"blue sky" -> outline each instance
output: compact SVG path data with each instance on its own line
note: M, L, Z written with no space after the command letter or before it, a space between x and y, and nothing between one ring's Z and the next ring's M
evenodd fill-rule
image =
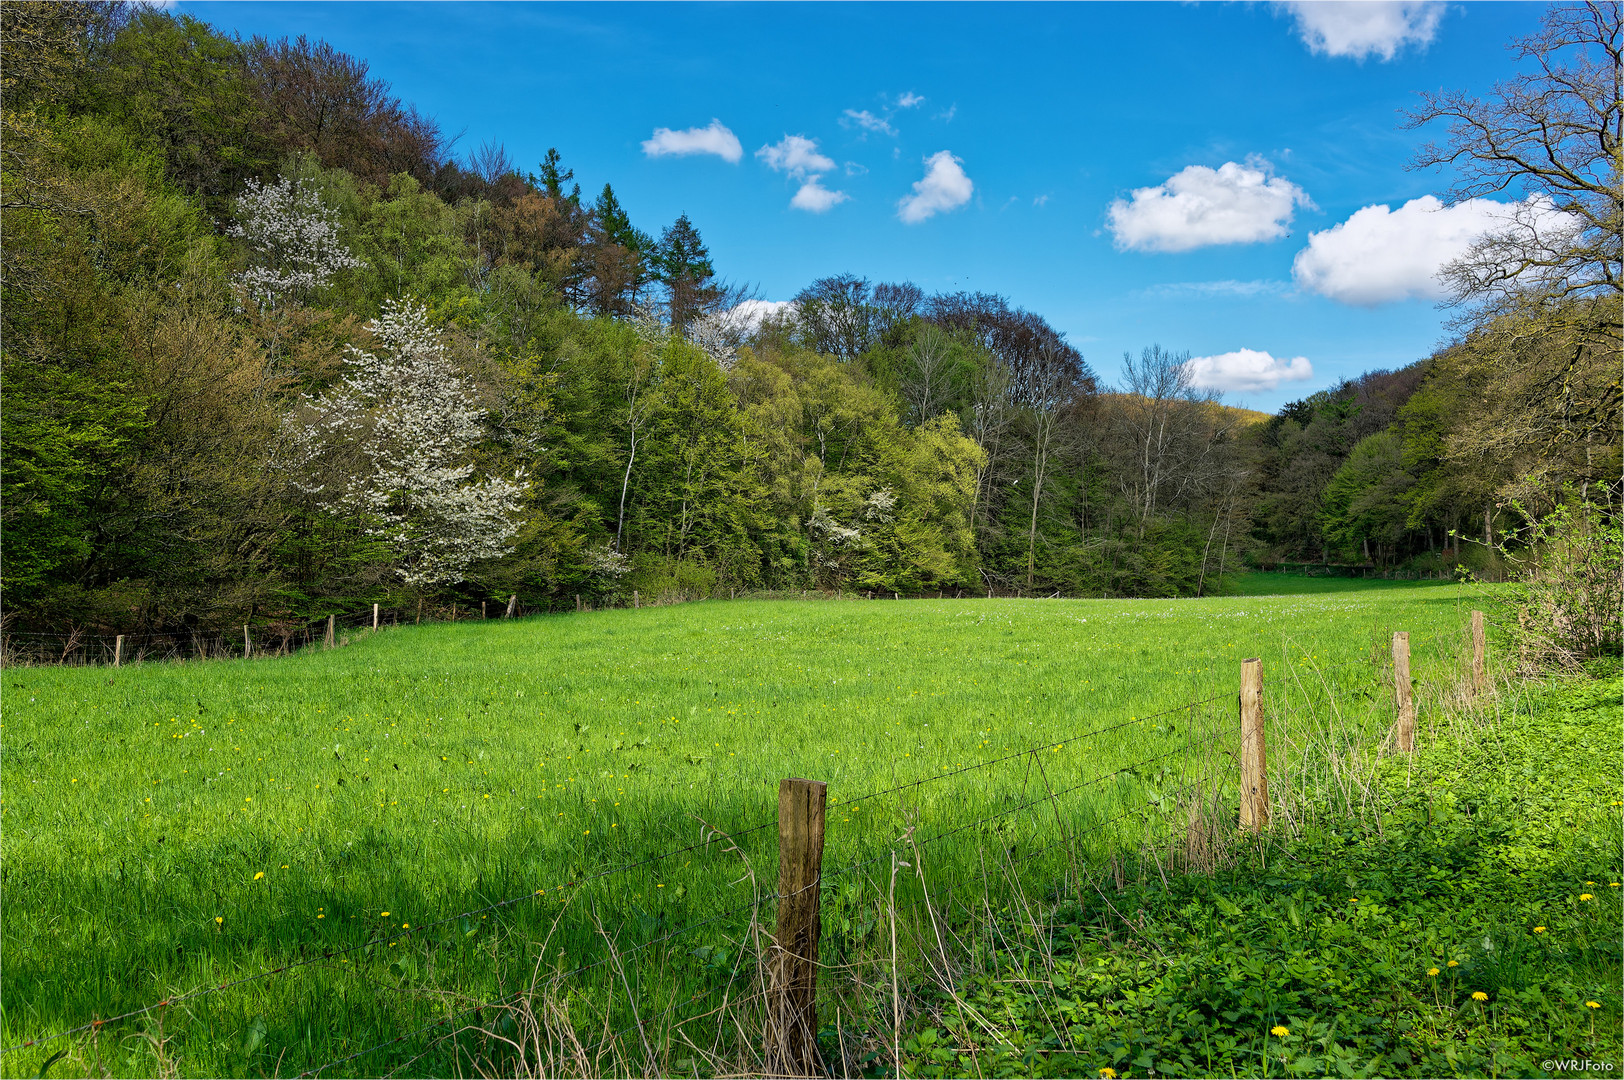
M1424 134L1399 127L1420 90L1484 91L1513 72L1506 44L1538 26L1541 4L1441 2L1341 4L600 4L182 3L177 6L230 33L320 37L361 58L469 150L497 141L528 170L555 145L589 197L610 181L637 225L654 234L686 212L706 239L720 274L784 301L816 277L848 271L877 281L910 279L929 291L986 289L1047 316L1107 380L1117 379L1121 353L1155 343L1198 357L1197 372L1233 402L1267 410L1370 368L1400 366L1427 355L1447 334L1432 271L1495 219L1495 203L1447 209L1425 198L1447 188L1449 177L1404 168Z

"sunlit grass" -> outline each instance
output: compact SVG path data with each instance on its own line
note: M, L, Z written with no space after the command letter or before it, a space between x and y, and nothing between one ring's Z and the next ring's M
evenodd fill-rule
M719 602L472 624L405 627L287 658L99 668L11 668L4 689L4 1045L375 937L375 945L168 1011L164 1021L185 1073L225 1075L301 1070L383 1040L445 1008L430 988L478 997L501 991L537 963L566 969L604 957L603 933L629 947L773 891L777 781L791 775L829 782L826 871L888 852L908 823L924 838L1092 780L1064 805L1075 822L1103 821L1170 792L1204 765L1187 747L1194 735L1226 731L1234 711L1227 698L1194 714L1159 715L1185 702L1234 693L1240 659L1260 654L1277 671L1283 658L1338 687L1372 686L1371 647L1395 628L1415 635L1417 675L1454 663L1461 600L1453 586L1387 587L1325 595L1170 601ZM1036 854L1055 841L1053 810L1042 806L955 834L932 854L934 873L949 886L976 865L980 845ZM628 968L634 994L703 985L729 940L727 922L678 939L657 966ZM117 1073L152 1069L148 1044L119 1039L152 1024L151 1018L108 1030L96 1049ZM1110 732L1031 756L853 804L858 797L1108 727ZM715 844L596 881L598 872L761 823L730 855ZM3 1073L33 1075L55 1046L6 1054ZM373 1074L410 1055L406 1046L339 1070ZM1053 849L1021 864L1035 882L1064 862ZM530 898L465 922L442 918L518 895Z

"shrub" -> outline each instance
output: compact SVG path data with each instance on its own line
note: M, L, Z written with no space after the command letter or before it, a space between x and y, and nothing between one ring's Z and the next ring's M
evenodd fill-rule
M1546 518L1530 526L1529 549L1523 554L1521 570L1502 602L1513 609L1509 621L1520 672L1533 674L1554 669L1577 673L1594 658L1619 655L1624 642L1619 619L1624 606L1624 541L1618 520L1589 502L1562 506Z

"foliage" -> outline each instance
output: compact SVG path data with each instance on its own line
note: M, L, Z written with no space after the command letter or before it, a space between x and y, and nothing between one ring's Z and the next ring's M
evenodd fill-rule
M1522 672L1533 676L1553 668L1575 673L1597 658L1617 656L1624 647L1624 632L1620 625L1620 612L1624 610L1624 539L1617 516L1605 513L1593 504L1569 502L1529 528L1522 540L1529 546L1514 585L1500 599Z
M1554 1058L1614 1062L1620 1053L1620 870L1616 775L1604 764L1620 737L1620 684L1615 679L1557 687L1532 710L1506 713L1490 727L1445 737L1408 767L1395 763L1384 775L1384 819L1379 830L1335 827L1254 855L1218 875L1151 878L1118 894L1108 882L1033 915L1006 912L1003 940L1021 943L949 994L936 992L928 1013L911 1024L904 1045L904 1075L1146 1076L1150 1075L1323 1076L1543 1075Z

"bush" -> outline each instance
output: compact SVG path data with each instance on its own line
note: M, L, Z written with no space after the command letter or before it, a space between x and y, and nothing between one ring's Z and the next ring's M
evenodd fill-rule
M1512 609L1509 619L1519 670L1526 675L1552 670L1582 671L1587 661L1619 654L1624 643L1619 618L1624 606L1624 542L1618 521L1590 503L1561 506L1551 515L1530 527L1530 544L1515 582L1501 601Z

